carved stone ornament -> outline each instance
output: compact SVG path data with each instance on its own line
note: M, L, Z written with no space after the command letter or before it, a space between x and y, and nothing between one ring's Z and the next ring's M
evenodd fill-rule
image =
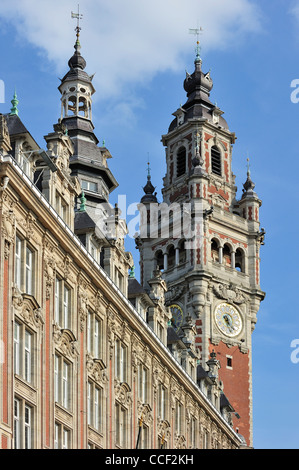
M140 420L148 426L152 423L153 419L152 413L152 409L149 404L144 404L140 402L138 402L137 408L139 423L140 421Z
M246 302L247 300L247 296L241 292L241 290L235 286L234 287L231 283L230 286L229 286L220 283L218 284L213 285L213 291L214 293L218 298L226 300L226 301L238 304L242 304Z
M62 329L56 324L54 324L53 338L54 338L55 345L60 351L63 355L72 359L77 357L79 354L78 343L74 335L70 330L66 329Z
M79 287L78 296L78 312L80 323L80 328L82 332L84 329L84 325L85 325L88 312L88 295L86 291L86 290L81 287Z
M12 303L16 313L20 316L27 325L35 327L38 327L44 324L44 315L43 311L38 304L33 296L27 294L21 293L17 286L13 287Z
M182 435L177 435L174 440L174 448L177 449L186 449L186 438Z
M99 384L102 385L106 384L108 382L108 378L106 366L102 360L93 358L89 355L87 355L87 359L86 364L88 373L93 380Z
M53 284L55 279L55 271L56 265L55 261L53 257L47 257L45 260L44 269L44 273L46 280L46 297L47 301L50 298Z
M3 114L0 114L0 150L1 154L5 155L6 154L11 150L11 145L9 133L6 118Z
M10 252L11 245L13 244L15 239L16 221L15 216L12 210L10 210L3 212L2 219L2 221L1 234L5 242L4 245L4 253L5 259L8 259Z
M131 402L132 402L131 389L129 385L125 382L120 382L116 380L115 387L114 386L115 399L121 404L127 407L130 406Z
M171 428L170 423L166 420L164 420L158 419L158 434L163 438L167 440L170 439L171 435Z
M170 304L179 298L183 295L185 290L185 286L184 285L180 285L178 286L174 286L169 288L167 292L165 294L165 302L167 306L172 305Z

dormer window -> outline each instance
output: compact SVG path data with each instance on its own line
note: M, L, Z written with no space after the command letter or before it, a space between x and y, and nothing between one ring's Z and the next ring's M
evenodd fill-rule
M217 174L215 175L221 176L222 173L221 168L221 154L219 150L216 146L213 146L211 149L211 159L212 173Z
M177 173L177 177L179 177L185 174L186 170L186 151L185 147L182 147L178 150L176 164Z

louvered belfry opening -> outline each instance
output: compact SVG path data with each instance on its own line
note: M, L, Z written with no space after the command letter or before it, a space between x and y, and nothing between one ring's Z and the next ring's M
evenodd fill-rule
M185 174L186 170L186 149L183 147L182 147L178 150L177 157L177 177L179 177Z
M211 157L212 173L217 174L215 175L221 176L222 173L221 168L221 154L219 150L216 146L213 146L211 150Z

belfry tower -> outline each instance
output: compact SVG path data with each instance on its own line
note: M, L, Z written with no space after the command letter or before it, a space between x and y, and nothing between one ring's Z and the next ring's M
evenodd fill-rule
M237 199L237 190L232 169L232 149L236 139L235 134L231 132L220 108L210 101L210 93L213 87L213 82L209 72L204 74L198 42L194 73L185 75L184 86L188 100L174 112L174 118L162 140L166 150L166 174L163 180L163 202L157 205L156 198L143 197L141 204L143 211L138 247L140 252L141 282L146 290L157 266L162 272L168 288L167 303L173 313L173 321L178 334L183 334L183 324L191 317L195 333L195 344L200 354L200 365L206 370L210 354L214 351L220 364L219 377L223 385L223 390L235 411L233 426L245 439L248 446L252 446L252 333L254 329L260 304L265 295L260 288L260 248L264 238L264 230L260 228L259 213L261 201L255 192L249 168L241 199ZM146 189L153 193L153 186L146 185Z

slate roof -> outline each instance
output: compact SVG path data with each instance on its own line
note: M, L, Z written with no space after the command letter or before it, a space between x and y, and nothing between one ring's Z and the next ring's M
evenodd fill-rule
M75 231L79 231L83 230L94 229L96 225L95 223L86 211L77 211L75 214L75 218L74 225Z

